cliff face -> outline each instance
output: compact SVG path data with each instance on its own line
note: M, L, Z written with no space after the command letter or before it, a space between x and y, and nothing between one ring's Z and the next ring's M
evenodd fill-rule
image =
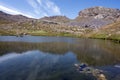
M81 11L80 11L78 16L75 20L78 26L79 25L85 27L86 26L94 28L98 28L106 25L114 22L120 20L120 10L119 9L115 9L102 7L93 7L91 8L85 9ZM73 22L72 24L74 24Z
M80 11L79 14L80 17L92 17L96 19L110 19L115 20L120 17L120 10L119 9L115 9L102 7L92 7L94 8L90 8Z

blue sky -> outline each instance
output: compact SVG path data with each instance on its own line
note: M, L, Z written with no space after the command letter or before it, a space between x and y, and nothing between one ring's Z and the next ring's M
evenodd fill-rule
M16 15L17 14L21 14L29 17L36 18L40 18L45 16L49 16L60 15L66 16L70 18L74 18L77 17L79 11L84 9L87 8L93 7L96 6L101 6L111 8L116 8L120 9L120 0L0 0L0 10L6 12L10 14Z

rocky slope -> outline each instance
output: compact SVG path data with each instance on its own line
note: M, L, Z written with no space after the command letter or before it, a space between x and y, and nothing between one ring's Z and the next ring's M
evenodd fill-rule
M13 22L21 22L29 20L31 18L26 17L22 15L13 15L5 13L1 11L0 12L0 21Z
M86 9L85 9L79 12L78 18L77 16L74 23L73 21L71 24L76 25L76 24L81 26L85 27L88 26L86 27L100 28L98 27L104 26L108 24L112 23L120 19L120 10L119 9L115 9L102 7L94 7Z
M102 7L92 7L94 8L89 8L81 11L79 12L79 16L84 17L92 17L96 19L108 19L109 20L110 19L115 20L120 17L120 10L119 9L115 9Z
M40 18L38 21L42 21L51 23L54 22L52 23L66 24L65 27L66 25L71 26L75 26L85 28L87 27L96 29L97 28L101 27L114 22L117 21L119 21L120 19L120 11L119 9L115 9L102 7L94 7L86 9L85 9L79 12L78 16L73 20L71 20L65 16L53 16ZM29 20L31 19L21 15L12 15L4 13L1 10L0 15L0 20L12 21L16 21L18 22L23 21L23 22L27 20Z
M120 21L117 21L117 22L110 24L100 28L101 29L97 30L85 35L86 37L97 38L106 39L119 40L120 42Z
M50 35L50 34L54 35L59 34L63 36L70 35L68 36L75 35L85 37L93 37L98 38L95 36L100 36L98 35L93 35L99 33L101 34L102 33L107 36L103 36L102 34L102 38L107 38L113 35L114 36L116 36L116 34L119 38L120 34L120 30L119 26L120 18L120 11L119 9L115 9L102 7L94 7L86 9L85 9L79 12L79 14L76 18L72 20L68 18L65 16L58 16L44 17L40 19L31 19L21 15L13 15L7 14L3 12L0 12L0 32L1 36L3 34L18 34L25 33L33 35L33 34L38 35L42 35L42 34L46 35ZM106 27L107 25L107 29ZM110 26L111 25L113 26ZM118 33L115 33L116 32Z
M61 23L65 23L70 21L70 19L65 16L52 16L48 17L44 17L39 20L48 21L49 21Z

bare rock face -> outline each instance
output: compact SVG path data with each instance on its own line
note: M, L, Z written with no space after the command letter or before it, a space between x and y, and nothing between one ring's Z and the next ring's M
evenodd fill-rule
M115 22L113 21L117 21L120 20L120 10L119 9L115 9L102 7L93 7L91 8L90 8L83 10L79 12L79 16L75 19L76 23L76 24L73 22L70 24L74 24L80 26L84 27L87 26L94 28L98 28L106 25Z
M120 15L117 20L118 21L120 21Z
M120 10L119 9L115 9L102 7L92 7L94 8L90 8L83 10L79 12L79 16L84 17L94 17L96 19L113 19L113 20L117 19L120 15Z

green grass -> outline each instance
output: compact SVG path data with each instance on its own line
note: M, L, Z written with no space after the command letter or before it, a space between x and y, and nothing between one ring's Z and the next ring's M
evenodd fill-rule
M105 33L95 33L97 34L93 34L88 37L91 38L98 39L102 39L111 40L116 42L120 42L120 35L118 34L112 34L111 36L107 36L109 35Z
M75 37L76 35L70 33L64 32L60 32L62 33L57 33L57 36L62 36L71 37Z
M108 38L115 40L120 40L120 35L118 34L113 34Z
M0 35L8 35L6 36L10 35L14 35L13 36L17 35L17 32L22 33L27 33L28 35L39 36L59 36L72 37L85 38L89 38L102 39L107 39L115 41L120 41L120 35L118 34L112 34L111 36L107 36L109 35L105 32L101 32L93 33L86 37L86 34L82 36L79 34L74 34L66 32L49 32L42 30L20 30L15 29L11 30L0 30Z
M80 37L77 35L65 32L49 32L41 30L34 30L36 31L30 30L32 31L28 31L29 36L30 35L37 36L60 36L73 37Z
M101 38L102 39L107 38L107 34L101 33L97 33L99 34L94 34L90 37L97 38Z
M48 35L48 32L40 30L35 31L31 30L33 31L28 31L28 34L37 36L42 35Z
M16 34L15 31L10 31L4 30L0 30L0 35L15 35Z

